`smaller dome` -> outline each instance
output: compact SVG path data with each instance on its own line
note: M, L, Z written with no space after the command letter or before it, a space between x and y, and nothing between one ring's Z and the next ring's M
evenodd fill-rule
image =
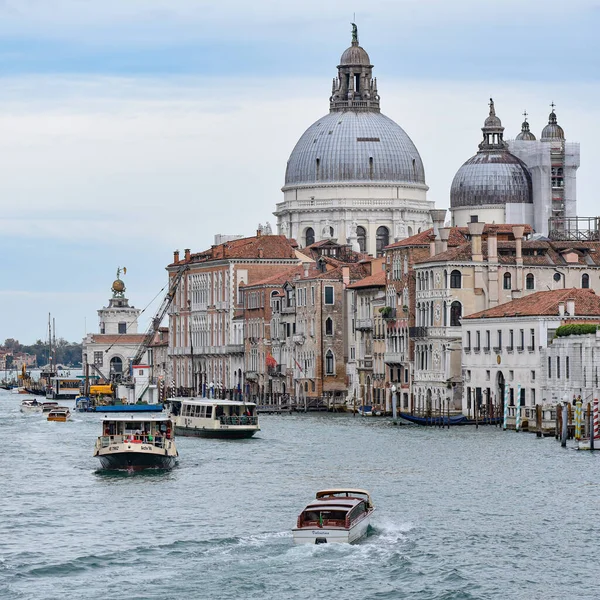
M548 125L545 126L542 132L541 139L542 141L561 140L565 140L564 131L562 128L557 122L557 118L554 110L550 113L549 118Z
M358 45L358 42L353 42L351 46L344 51L341 57L339 66L370 66L370 59L368 54L362 47Z
M530 131L530 127L528 121L524 120L522 124L522 128L521 132L517 135L516 140L523 141L535 141L536 139L535 135Z

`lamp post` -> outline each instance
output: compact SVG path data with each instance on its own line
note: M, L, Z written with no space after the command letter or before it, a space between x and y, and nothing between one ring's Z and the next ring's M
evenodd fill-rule
M211 381L210 386L209 384L210 392L210 398L213 399L214 399L214 389L215 385L214 382Z
M398 388L394 385L393 384L391 388L392 396L392 414L394 422L396 422L397 418L397 397L396 393Z

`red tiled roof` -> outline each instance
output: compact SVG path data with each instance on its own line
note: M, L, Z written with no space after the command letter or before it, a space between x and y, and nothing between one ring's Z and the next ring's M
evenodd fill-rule
M246 285L246 289L249 288L264 286L280 286L293 279L295 274L301 274L304 272L302 266L295 266L293 267L288 267L268 277L257 282L250 283Z
M433 233L433 227L404 239L387 246L385 249L390 249L403 247L420 246L429 246L430 241L430 237ZM451 227L448 240L448 246L455 246L464 243L466 239L463 230L466 228Z
M384 287L386 284L386 271L380 271L376 273L358 281L348 286L349 289L357 289L375 287Z
M558 316L558 304L571 299L575 300L575 314L569 317L600 317L600 297L591 289L572 288L538 292L486 310L464 317L464 319L493 318L535 316Z

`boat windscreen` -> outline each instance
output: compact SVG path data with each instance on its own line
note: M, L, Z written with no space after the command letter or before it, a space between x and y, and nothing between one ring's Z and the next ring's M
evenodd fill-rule
M341 521L345 520L347 512L345 511L337 511L324 510L320 511L306 511L304 514L304 521L319 521L320 519L329 520L334 520Z

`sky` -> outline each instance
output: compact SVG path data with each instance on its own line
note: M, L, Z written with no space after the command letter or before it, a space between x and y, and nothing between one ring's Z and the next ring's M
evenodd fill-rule
M287 158L304 130L328 111L328 98L340 55L350 43L352 21L357 22L361 44L369 53L378 82L382 111L406 129L423 157L430 198L438 208L448 207L451 181L461 164L476 152L491 96L509 139L519 133L523 110L527 110L532 131L539 137L553 102L568 140L581 143L581 166L578 173L578 215L587 216L599 214L593 177L594 165L600 164L599 129L600 0L504 0L500 3L469 0L374 0L353 7L348 1L201 0L0 0L0 342L12 336L27 344L45 336L49 312L56 319L56 335L75 342L98 327L97 309L107 305L117 266L128 267L124 278L130 303L143 310L139 330L145 330L164 293L166 270L174 249L201 251L212 245L215 233L254 235L258 223L276 223L271 213L281 198Z

